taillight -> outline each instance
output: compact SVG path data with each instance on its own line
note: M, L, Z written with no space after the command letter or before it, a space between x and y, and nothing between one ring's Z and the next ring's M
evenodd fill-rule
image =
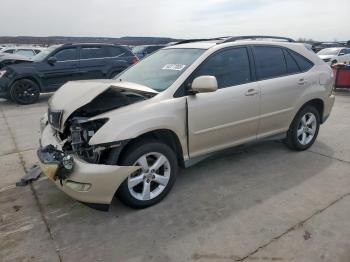
M139 62L139 60L135 55L132 60L132 64L135 64Z

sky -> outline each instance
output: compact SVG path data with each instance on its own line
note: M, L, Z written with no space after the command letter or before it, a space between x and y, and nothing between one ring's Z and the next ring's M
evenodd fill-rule
M345 40L350 40L350 0L226 0L8 0L0 3L0 36L7 36L90 36L111 37L134 36L152 36L182 38L196 38L235 35L250 35L254 34L286 36L296 38L304 38L322 41Z

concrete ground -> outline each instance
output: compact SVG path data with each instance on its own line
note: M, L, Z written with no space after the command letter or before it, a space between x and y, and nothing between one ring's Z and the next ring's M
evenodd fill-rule
M18 106L5 101L0 102L0 261L194 261L206 262L213 261L311 261L350 262L350 95L337 95L335 106L328 122L322 126L317 142L310 150L303 152L292 152L278 142L264 142L251 146L242 147L227 151L186 170L181 170L176 184L167 198L156 206L142 210L132 210L115 201L108 213L93 210L67 197L45 178L23 188L15 188L14 184L36 160L35 155L39 133L39 118L46 110L47 96L42 96L40 103L29 106Z

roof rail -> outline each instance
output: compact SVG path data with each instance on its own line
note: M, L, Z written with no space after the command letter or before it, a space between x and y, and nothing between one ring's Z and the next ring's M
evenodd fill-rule
M270 39L283 40L289 42L294 42L296 41L291 38L275 36L254 35L250 36L242 36L230 37L222 40L224 41L217 43L218 44L226 43L228 42L232 42L240 40L249 40L266 39Z
M174 45L184 44L188 43L197 42L207 41L216 40L225 40L225 37L218 37L216 38L199 39L189 39L180 41L173 44Z

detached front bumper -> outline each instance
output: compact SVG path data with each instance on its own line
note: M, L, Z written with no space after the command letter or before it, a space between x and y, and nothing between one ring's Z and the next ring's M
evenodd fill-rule
M42 171L55 183L57 187L71 197L92 206L96 204L110 204L116 191L120 185L128 176L140 167L134 166L122 166L110 165L94 164L88 163L81 159L77 155L73 155L73 166L72 170L68 171L64 168L62 163L54 158L47 157L47 151L43 152L44 147L51 145L56 148L57 152L62 152L62 148L55 134L55 132L49 124L42 130L41 143L41 147L38 151L38 155ZM62 171L64 176L60 176ZM65 177L64 179L60 179L60 177Z

